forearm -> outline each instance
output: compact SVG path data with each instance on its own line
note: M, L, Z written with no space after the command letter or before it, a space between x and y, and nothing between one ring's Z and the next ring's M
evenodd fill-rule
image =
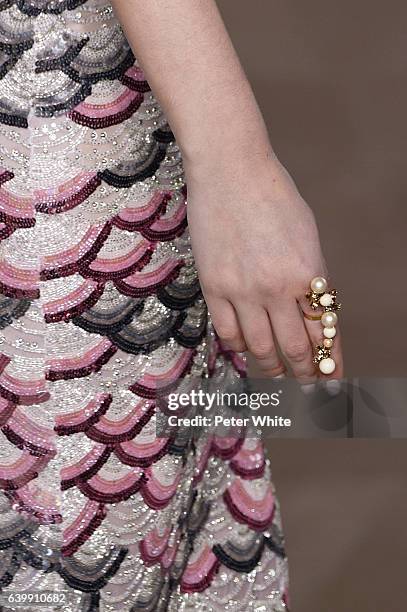
M250 86L235 52L214 0L112 0L112 4L135 54L139 61L154 92L166 115L180 147L186 164L206 164L215 161L217 165L236 159L265 162L273 156L264 122Z

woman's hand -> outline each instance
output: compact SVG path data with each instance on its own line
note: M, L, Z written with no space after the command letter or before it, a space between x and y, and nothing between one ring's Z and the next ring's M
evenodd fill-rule
M188 212L194 252L204 292L217 332L231 348L240 351L247 347L256 357L263 372L271 377L280 374L284 368L277 351L278 346L301 382L306 384L315 378L311 345L321 340L321 324L303 319L298 307L298 302L307 310L304 296L313 277L326 274L313 215L301 198L291 180L274 156L262 115L219 13L215 0L148 0L111 0L115 12L175 135L183 155L188 187ZM338 366L332 377L342 377L339 339L335 339L335 358Z
M312 211L300 196L291 178L276 158L253 168L240 167L229 158L225 166L213 164L193 165L187 169L188 199L188 216L193 250L205 298L216 330L221 339L228 347L239 352L248 350L253 354L262 373L273 378L286 370L285 360L301 384L306 385L315 381L317 376L313 358L313 347L323 339L321 322L306 320L300 310L314 314L305 298L311 279L317 276L328 276ZM340 341L337 334L332 355L337 365L333 374L323 379L343 377L343 371Z

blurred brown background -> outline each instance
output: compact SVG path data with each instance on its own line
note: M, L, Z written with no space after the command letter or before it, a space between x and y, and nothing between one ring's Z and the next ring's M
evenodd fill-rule
M407 292L405 279L407 203L407 3L396 0L343 0L339 3L325 0L290 1L286 0L219 0L219 6L265 115L276 152L295 178L300 191L316 213L327 260L345 306L341 314L348 376L406 376L406 323ZM275 440L270 446L273 473L282 507L290 565L292 612L398 612L407 609L406 567L407 555L407 441L401 440Z

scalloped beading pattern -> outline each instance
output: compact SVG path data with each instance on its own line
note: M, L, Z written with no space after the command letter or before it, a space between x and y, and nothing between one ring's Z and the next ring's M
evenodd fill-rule
M155 434L159 396L204 376L226 383L246 374L244 358L222 347L211 327L194 265L187 226L187 194L180 153L169 126L113 14L112 7L103 0L5 0L0 3L0 585L4 592L68 591L71 611L263 610L287 611L288 575L279 504L274 492L269 463L259 441L218 439L214 434L201 441L184 434L160 440Z

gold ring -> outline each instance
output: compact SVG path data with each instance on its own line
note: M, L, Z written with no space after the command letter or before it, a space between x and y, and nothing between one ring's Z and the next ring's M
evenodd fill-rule
M320 320L323 327L323 339L322 344L316 345L314 352L314 362L322 373L328 375L332 374L336 368L336 364L331 355L334 339L337 333L336 328L338 317L336 313L341 307L337 300L337 291L334 289L328 291L328 284L326 279L322 277L315 277L310 284L310 290L306 295L312 310L316 310L322 306L323 312L319 315L310 315L304 313L305 317L310 320Z
M311 315L303 311L303 316L307 319L312 321L316 321L321 320L322 314L322 313L319 315Z

